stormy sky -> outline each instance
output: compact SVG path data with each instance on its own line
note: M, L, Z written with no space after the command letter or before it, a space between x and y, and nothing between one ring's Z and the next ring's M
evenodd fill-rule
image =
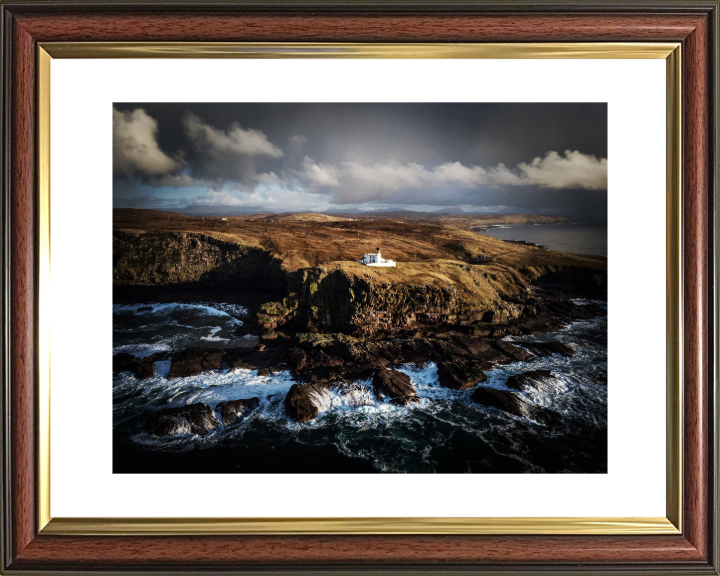
M607 107L605 103L511 104L332 104L262 103L258 104L116 103L113 108L114 206L165 210L200 215L226 215L271 212L386 210L405 209L425 211L448 210L456 212L548 214L568 217L576 221L605 223L607 215Z

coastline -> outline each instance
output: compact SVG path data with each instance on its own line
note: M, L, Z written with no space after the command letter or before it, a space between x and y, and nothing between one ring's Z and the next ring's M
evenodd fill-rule
M226 472L237 471L376 472L380 471L481 472L602 472L606 464L606 330L605 325L606 259L551 251L526 243L506 242L455 228L393 223L394 237L385 222L326 224L334 239L382 231L391 246L416 237L413 249L444 257L419 262L400 261L395 269L375 269L343 260L296 268L297 256L279 243L297 242L294 230L311 231L318 223L276 227L244 221L234 225L245 233L268 234L276 241L240 244L227 232L116 232L114 398L115 472ZM543 458L534 462L526 451L558 450L566 459ZM593 407L589 425L576 415L585 410L576 398ZM232 463L232 454L240 450L257 462ZM381 449L382 441L396 446L399 461ZM276 454L270 461L262 461L260 446ZM510 439L523 445L517 454L506 446ZM423 430L437 428L439 444ZM580 428L587 441L573 439ZM596 366L591 374L584 367L590 362Z

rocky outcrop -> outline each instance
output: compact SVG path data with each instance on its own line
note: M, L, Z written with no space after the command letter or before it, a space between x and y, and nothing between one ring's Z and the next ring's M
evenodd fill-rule
M481 306L475 293L447 283L395 283L379 282L341 270L332 270L321 267L300 270L294 274L292 283L296 290L290 295L294 302L293 317L300 318L306 325L316 327L321 330L369 335L418 327L445 326L462 326L480 322L488 310ZM506 320L518 316L521 310L512 304L497 299L490 305L495 318ZM264 317L260 322L269 322Z
M443 262L436 265L435 276L425 269L416 276L409 270L401 274L402 281L384 282L383 277L361 272L349 266L303 268L290 275L290 291L283 300L265 303L257 316L265 338L277 338L275 331L279 329L295 332L335 332L372 337L412 330L471 330L480 335L495 337L511 334L542 332L555 329L572 320L593 317L606 312L593 304L577 305L557 290L546 293L538 289L531 289L531 283L547 271L548 267L494 270L469 265Z
M288 416L296 422L303 422L307 420L315 418L324 404L322 400L328 393L327 387L316 384L293 384L285 397L284 403Z
M537 388L546 382L555 378L552 372L547 370L533 370L514 375L509 377L506 382L506 387L521 391L526 387Z
M185 232L144 233L136 231L115 230L113 237L113 282L116 287L169 285L198 283L207 286L221 286L225 288L256 286L287 286L287 279L280 259L263 249L216 238L208 234Z
M223 350L217 349L197 347L189 347L180 351L173 356L172 363L168 374L168 378L185 377L196 375L208 371L219 369L224 356Z
M229 426L245 419L249 414L260 406L260 400L257 396L247 399L241 399L222 402L217 405L215 410L221 415L223 426Z
M549 356L553 354L558 354L567 357L571 357L576 355L576 351L569 346L558 342L522 342L521 345L537 356Z
M146 429L152 435L161 437L180 434L190 434L203 435L220 426L220 423L209 406L202 403L195 403L183 407L163 409L152 415L146 422Z
M144 358L140 357L136 357L128 353L119 353L113 356L113 374L117 375L123 372L128 371L135 375L138 379L146 379L151 377L155 374L154 367L155 361L159 359L157 355L152 355Z
M473 387L479 383L487 380L486 374L482 371L477 363L462 361L457 361L453 362L438 362L438 376L439 382L443 387L459 390L464 390Z
M403 373L396 370L382 369L376 372L373 378L373 390L376 396L380 399L389 398L391 403L404 406L411 402L417 401L416 392L411 382L410 377Z
M545 423L551 421L551 413L542 408L525 400L522 395L516 392L485 387L477 387L470 398L473 402L505 411L518 416Z
M553 354L574 355L575 351L567 345L560 343L507 342L484 337L456 334L440 338L420 337L409 339L375 340L338 333L327 334L313 333L301 333L295 337L273 343L271 348L264 349L240 347L227 349L192 347L176 352L173 356L168 378L187 377L214 370L227 369L244 369L257 370L259 376L269 376L284 370L290 370L293 376L302 382L333 386L361 379L371 378L375 372L408 363L437 362L440 382L444 386L459 390L471 388L486 379L484 372L496 365L517 362L530 362L538 358Z

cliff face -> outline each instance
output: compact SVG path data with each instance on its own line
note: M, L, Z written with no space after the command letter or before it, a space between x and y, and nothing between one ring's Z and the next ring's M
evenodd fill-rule
M410 275L408 282L391 281L376 273L357 274L345 268L331 269L323 267L308 268L295 272L290 282L291 294L281 302L265 304L258 320L269 330L294 321L316 327L321 330L369 335L405 329L446 325L468 326L473 324L506 322L523 314L526 306L505 300L513 294L520 295L527 287L518 276L510 285L510 290L499 291L497 283L506 283L498 278L492 279L483 271L467 266L461 268L461 273L451 278L446 275L421 279ZM442 269L444 265L433 263L432 267ZM453 264L446 264L446 268L459 268Z
M397 269L383 270L371 269L352 263L337 264L333 267L317 267L302 269L290 275L289 294L282 302L269 302L263 305L258 320L268 332L287 324L295 324L298 329L314 327L323 332L340 332L367 335L386 333L407 329L472 326L482 329L490 325L506 324L520 318L535 316L537 303L532 295L532 286L545 279L562 279L565 288L592 285L601 293L605 281L604 272L590 269L547 266L518 269L501 266L473 266L446 261L424 264L400 264Z
M199 233L176 232L162 233L145 233L134 231L115 231L113 239L113 281L116 286L151 286L194 283L212 286L265 286L269 284L280 286L286 284L286 276L281 267L281 261L266 251L259 248L246 246Z

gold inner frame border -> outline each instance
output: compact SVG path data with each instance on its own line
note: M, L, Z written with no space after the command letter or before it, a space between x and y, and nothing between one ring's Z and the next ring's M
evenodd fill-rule
M58 535L226 535L321 534L325 535L382 534L543 534L612 535L679 534L682 529L682 395L681 218L682 157L681 138L681 45L677 43L577 43L416 44L338 43L197 43L175 42L134 43L98 42L39 43L37 60L38 144L37 162L39 227L38 232L38 373L37 520L40 533ZM50 221L50 85L51 61L55 58L269 58L528 59L666 59L666 287L667 291L666 376L666 517L648 518L622 517L403 518L55 518L51 517L50 446L51 359L51 327L49 319L49 286L51 270Z

